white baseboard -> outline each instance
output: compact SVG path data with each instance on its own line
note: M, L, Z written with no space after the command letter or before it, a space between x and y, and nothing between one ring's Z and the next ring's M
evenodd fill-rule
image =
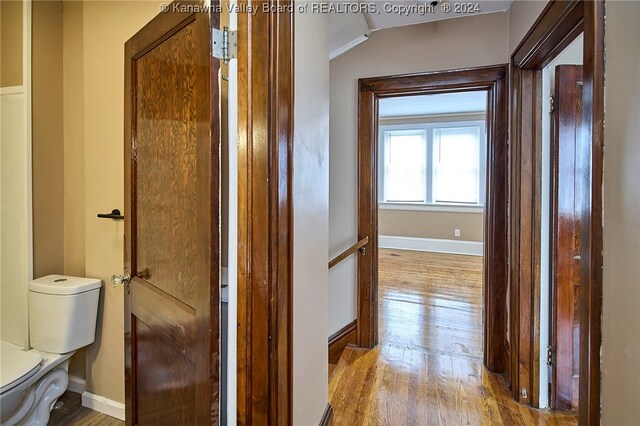
M121 420L125 421L125 404L117 402L95 394L85 391L82 393L82 404L83 406Z
M71 375L70 374L67 390L75 393L79 393L81 394L85 392L86 390L86 383L85 379L82 379L78 377Z
M483 242L437 239L409 237L379 235L379 247L383 248L435 252L479 256L483 255Z

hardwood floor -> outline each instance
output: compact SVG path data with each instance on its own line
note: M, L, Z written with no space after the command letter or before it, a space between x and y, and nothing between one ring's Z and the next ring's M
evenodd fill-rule
M81 395L77 393L67 391L57 400L64 403L62 406L51 411L51 416L48 424L51 426L73 425L78 426L123 426L124 422L117 419L82 406Z
M578 424L574 413L562 413L537 410L516 403L510 396L503 378L487 371L482 364L482 258L478 257L395 250L380 250L379 267L379 299L380 345L372 350L347 347L333 373L329 386L329 399L334 411L334 425L436 425L440 424L495 425L569 425Z
M379 323L380 341L384 343L423 349L429 351L482 358L482 257L464 256L401 250L383 250L379 253Z

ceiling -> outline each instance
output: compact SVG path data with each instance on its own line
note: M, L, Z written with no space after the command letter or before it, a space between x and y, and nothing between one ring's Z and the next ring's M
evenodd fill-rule
M462 92L458 93L411 96L388 98L384 98L379 101L379 115L384 118L395 117L432 115L478 112L482 112L486 111L487 103L485 91L478 91L474 92Z
M477 0L471 3L459 2L455 0L438 0L436 7L428 8L431 0L331 0L330 3L337 8L330 12L330 32L329 37L330 59L333 59L367 40L371 32L384 29L456 18L504 11L508 10L513 0ZM478 6L467 13L458 13L454 10L446 11L463 4Z
M426 5L431 3L427 0L391 0L387 1L374 1L377 12L368 11L363 13L371 31L401 26L417 24L473 15L498 12L508 10L513 0L477 0L471 3L473 5L478 5L477 9L468 13L457 13L452 9L457 5L470 4L451 0L446 0L438 4L431 10L426 9ZM444 12L449 8L450 12ZM420 11L417 7L421 7Z

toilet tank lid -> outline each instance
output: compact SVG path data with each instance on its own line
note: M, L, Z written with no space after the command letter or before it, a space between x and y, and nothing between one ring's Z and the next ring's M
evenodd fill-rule
M57 275L49 275L31 281L29 285L29 291L46 294L59 295L71 295L85 292L96 289L101 287L101 281L97 279L71 276Z

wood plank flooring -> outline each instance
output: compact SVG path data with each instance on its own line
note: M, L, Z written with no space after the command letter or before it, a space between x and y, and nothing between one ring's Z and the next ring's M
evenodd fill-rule
M477 257L394 250L380 250L379 267L380 274L379 295L380 345L372 351L348 347L333 372L329 387L329 398L334 411L334 425L533 425L577 425L575 414L535 410L512 401L502 377L489 372L482 366L482 257Z
M474 256L464 256L401 250L380 250L379 261L379 324L380 342L444 353L482 358L482 257Z
M77 426L123 426L124 422L117 419L101 413L82 406L81 395L73 392L67 391L57 400L64 403L62 407L52 410L49 425L54 426L72 425Z

